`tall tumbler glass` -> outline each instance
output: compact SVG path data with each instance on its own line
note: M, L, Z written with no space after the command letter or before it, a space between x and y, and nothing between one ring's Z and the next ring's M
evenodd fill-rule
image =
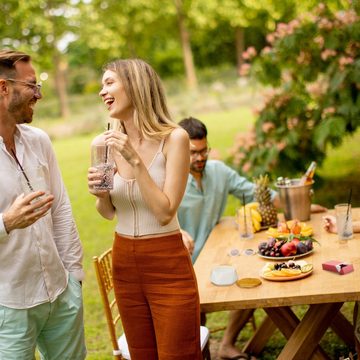
M342 203L344 204L339 204L335 205L335 210L337 225L338 234L338 238L340 242L345 242L353 237L352 217L351 210L351 206L350 204Z
M91 162L93 167L97 168L99 175L101 179L101 183L94 186L94 189L99 190L109 190L113 189L114 165L114 161L109 147L105 145L91 145Z
M252 220L251 209L247 207L242 207L241 209L237 210L237 219L239 234L241 239L252 239L254 235L253 230Z

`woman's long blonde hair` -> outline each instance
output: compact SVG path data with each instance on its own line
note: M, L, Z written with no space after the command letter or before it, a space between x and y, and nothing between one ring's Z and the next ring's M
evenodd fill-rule
M134 119L135 125L140 132L142 138L147 138L151 137L162 138L168 135L172 130L178 126L171 118L167 107L165 94L163 86L159 77L153 68L143 60L137 59L118 59L104 66L104 70L114 71L119 77L124 87L126 93L134 108Z

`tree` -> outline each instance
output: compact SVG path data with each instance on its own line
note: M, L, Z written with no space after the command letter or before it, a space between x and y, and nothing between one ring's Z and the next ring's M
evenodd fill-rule
M303 171L312 159L320 163L325 159L328 144L338 146L347 134L352 134L360 124L360 19L354 7L334 12L321 3L312 13L306 14L287 23L278 24L276 31L267 36L269 44L257 55L255 49L250 48L242 55L253 65L247 64L243 71L250 71L253 76L264 84L271 86L265 94L263 107L258 110L258 117L253 132L245 137L239 137L233 150L232 162L243 171L258 174L267 171L280 175L285 175Z
M266 32L275 30L276 22L280 20L285 21L294 15L297 7L296 2L292 0L275 1L271 0L260 0L256 2L245 0L197 0L193 4L189 15L192 21L201 32L204 33L198 42L202 41L198 48L203 47L202 51L216 47L214 53L224 49L221 43L228 42L232 52L232 57L227 59L227 62L236 62L238 71L239 72L244 62L242 55L244 51L246 44L255 44L259 47L263 45ZM220 61L225 59L218 58ZM207 33L211 35L206 36Z
M197 80L193 58L193 54L191 48L190 35L186 25L186 17L185 8L183 0L173 0L176 8L178 24L183 54L185 71L186 74L187 84L190 89L197 89Z
M66 81L67 63L67 59L65 55L68 43L76 38L75 33L76 27L73 21L73 16L76 11L76 7L71 0L64 1L62 0L11 0L0 4L3 18L7 20L0 25L0 32L3 38L2 42L3 46L22 50L31 53L37 53L41 55L33 58L34 62L44 70L54 71L54 78L55 88L58 95L60 107L60 114L64 117L68 116L69 112Z
M149 62L163 74L174 74L184 70L189 88L196 88L197 81L190 41L190 33L187 25L188 19L188 10L191 5L190 1L176 0L169 2L138 0L127 1L123 0L109 0L105 2L100 0L94 0L88 4L82 4L81 39L94 52L95 56L102 64L112 58L127 57L139 57ZM180 69L182 60L184 67ZM89 21L93 26L88 26Z

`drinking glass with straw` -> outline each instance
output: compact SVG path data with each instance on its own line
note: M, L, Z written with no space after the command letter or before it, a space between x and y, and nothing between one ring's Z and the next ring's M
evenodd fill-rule
M351 205L352 189L350 189L348 200L349 202L335 205L335 210L336 218L338 233L338 238L341 243L345 243L353 237L352 217L351 214Z
M252 218L251 217L251 209L246 207L245 194L243 194L242 199L242 208L238 210L238 222L240 238L245 239L249 239L253 238Z
M99 184L92 186L96 190L113 190L114 166L114 161L111 155L111 150L104 142L104 135L98 137L92 142L91 149L91 161L92 167L96 168L99 174L99 180L102 180ZM110 122L107 125L107 130L110 130Z

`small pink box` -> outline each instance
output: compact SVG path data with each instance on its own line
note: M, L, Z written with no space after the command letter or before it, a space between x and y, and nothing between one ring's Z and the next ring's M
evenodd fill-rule
M342 275L349 273L353 271L354 271L353 265L344 262L333 260L323 263L322 266L323 270L331 271L339 274Z

